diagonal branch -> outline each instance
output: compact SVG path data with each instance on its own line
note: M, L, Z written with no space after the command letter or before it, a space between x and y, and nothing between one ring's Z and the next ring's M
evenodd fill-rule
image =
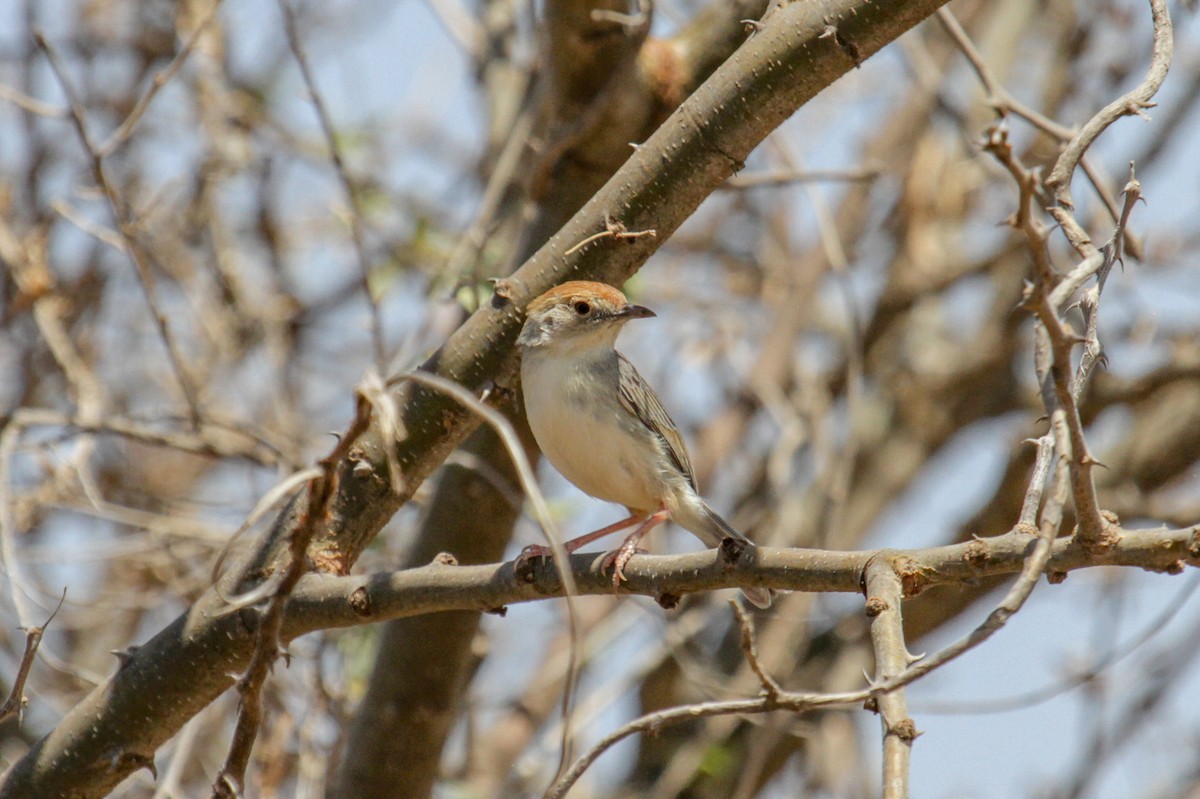
M1154 29L1154 40L1151 64L1143 81L1134 89L1108 104L1082 127L1060 155L1045 183L1052 190L1059 209L1072 210L1074 206L1070 190L1071 179L1075 169L1086 152L1098 137L1117 120L1128 115L1145 116L1145 110L1154 106L1152 100L1167 75L1173 55L1173 31L1166 0L1150 0ZM1079 239L1068 229L1064 229L1073 245L1078 246Z

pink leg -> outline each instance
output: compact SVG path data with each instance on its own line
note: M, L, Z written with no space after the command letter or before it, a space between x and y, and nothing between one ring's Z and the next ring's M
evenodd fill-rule
M569 554L594 541L642 522L648 517L640 515L632 515L627 518L600 529L568 541L564 543L564 548ZM524 548L516 560L518 565L534 558L551 556L552 550L548 547L537 545L531 545Z
M630 534L617 549L607 555L602 563L602 569L612 564L614 571L612 580L615 592L619 588L620 582L624 579L623 568L638 551L638 544L652 529L670 518L670 512L663 509L647 517L634 533Z

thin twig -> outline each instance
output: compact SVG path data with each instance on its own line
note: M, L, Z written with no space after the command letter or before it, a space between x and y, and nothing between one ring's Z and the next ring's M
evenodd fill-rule
M877 165L857 168L817 170L789 170L785 169L745 173L732 176L722 185L725 189L744 189L768 186L785 186L797 184L823 182L859 182L875 180L883 173L883 169Z
M24 695L24 689L45 630L61 608L66 597L66 589L64 588L58 604L43 625L25 628L26 638L24 651L7 698L0 706L0 723L13 715L21 714L28 703Z
M1173 31L1166 0L1149 0L1154 26L1154 43L1151 64L1143 81L1135 88L1107 105L1083 126L1060 155L1046 181L1047 186L1053 191L1058 208L1069 211L1074 208L1070 190L1071 178L1078 163L1099 135L1117 120L1128 115L1145 116L1145 110L1153 107L1152 99L1166 77L1173 55Z
M463 0L426 0L427 4L452 38L462 47L475 63L480 63L487 57L488 33L483 25L466 6Z
M609 218L605 219L605 230L587 237L565 251L564 256L569 256L591 243L600 239L611 237L618 240L630 240L640 238L645 236L656 237L657 233L655 229L650 229L638 231L628 231L623 222Z
M238 716L225 763L215 779L212 790L213 799L230 799L243 796L246 768L263 718L262 691L273 664L282 653L280 634L283 626L285 606L294 587L308 569L306 551L309 543L327 517L329 503L336 495L337 467L370 423L370 405L360 395L356 409L356 416L345 436L339 439L332 451L318 463L319 472L309 480L305 508L288 541L288 558L266 607L260 615L254 650L246 671L236 682L240 699Z
M1192 595L1200 588L1200 576L1193 575L1157 616L1145 623L1141 631L1127 642L1114 649L1085 668L1073 671L1071 675L1048 686L1019 695L996 699L947 703L921 703L921 712L942 715L971 715L1008 712L1020 709L1027 709L1055 698L1075 688L1092 683L1102 676L1109 669L1139 650L1159 633L1183 611Z
M358 263L361 288L370 313L372 342L376 369L381 374L385 372L387 367L382 325L382 316L370 284L371 268L365 245L364 216L362 205L350 179L337 137L334 125L313 75L297 29L295 14L287 0L276 0L283 16L288 43L296 61L318 117L334 169L345 195L350 211L350 232Z
M870 561L865 569L866 611L870 620L870 634L875 655L876 668L873 683L884 683L901 674L915 659L908 653L904 640L901 606L903 597L901 580L888 553L882 553ZM918 734L914 723L908 714L904 690L895 690L879 696L874 704L883 722L882 799L906 799L909 793L909 778L912 743Z
M141 95L133 108L122 123L96 150L98 156L102 158L110 155L129 138L157 94L180 70L209 25L216 16L222 0L212 0L208 8L170 63L154 77L147 91Z
M13 500L10 494L10 472L20 436L20 426L9 424L0 429L0 566L8 579L13 605L17 613L17 617L22 626L32 629L33 612L27 596L27 581L23 566L17 554L16 534L16 521L13 511Z
M968 35L951 11L944 6L936 14L938 20L959 48L982 84L987 94L985 101L1001 118L1011 115L1023 119L1042 132L1062 143L1071 142L1076 136L1079 130L1061 124L1026 105L1008 91L1001 81L996 78ZM1081 157L1079 162L1093 188L1112 217L1116 221L1117 209L1111 193L1097 168L1085 157ZM1131 250L1136 257L1141 257L1141 241L1131 236Z
M89 159L93 177L105 196L110 211L125 242L130 258L133 263L153 320L163 341L177 381L189 409L190 419L194 426L198 426L202 418L198 393L158 302L153 271L135 235L132 222L127 219L119 196L107 177L102 156L93 143L87 129L83 107L60 59L41 31L35 28L33 36L38 48L43 52L68 100L71 118L78 136Z
M536 518L550 547L555 570L563 584L570 640L568 670L562 702L563 724L560 761L556 778L564 770L570 751L570 712L580 672L579 655L581 633L575 599L579 592L569 565L568 554L558 533L532 467L516 433L508 419L459 384L430 373L417 370L394 377L387 382L390 387L407 380L423 384L449 396L479 416L496 431L504 444L515 467L523 489L533 505Z
M67 117L69 113L66 109L38 100L6 85L0 83L0 100L5 100L12 103L23 110L36 115L52 119L62 119Z
M224 544L213 564L210 578L216 592L225 604L221 612L227 614L264 601L276 592L284 573L277 571L270 578L247 591L234 595L226 594L221 582L225 561L243 534L250 529L269 511L289 498L302 486L320 477L322 473L319 467L311 467L287 476L262 496L239 527Z
M266 440L247 431L235 430L205 420L193 433L158 429L151 423L120 416L105 416L102 421L88 421L80 417L40 408L23 408L15 413L9 422L25 428L36 427L54 427L88 434L117 436L144 444L169 448L182 452L221 458L244 459L265 466L277 466L285 460L280 448ZM236 439L244 439L246 444L239 443Z
M769 696L782 694L782 688L774 678L763 667L758 657L752 621L740 603L731 599L730 604L738 624L740 632L740 643L743 654L751 669L758 678L765 695Z
M1063 125L1024 104L1011 94L1002 83L992 73L985 60L951 10L943 6L936 13L937 20L958 47L983 85L987 95L984 101L1001 116L1011 114L1022 118L1041 131L1060 141L1068 141L1076 135L1076 130Z

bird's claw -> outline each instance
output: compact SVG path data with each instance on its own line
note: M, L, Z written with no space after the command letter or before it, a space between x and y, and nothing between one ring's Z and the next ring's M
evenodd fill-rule
M612 583L615 594L620 588L620 583L626 579L623 570L635 554L643 554L647 551L639 547L636 540L626 540L620 547L606 554L601 563L601 570L609 569L610 565L613 569Z
M532 544L523 548L515 560L514 567L520 567L533 560L539 558L547 558L552 557L553 551L548 547Z

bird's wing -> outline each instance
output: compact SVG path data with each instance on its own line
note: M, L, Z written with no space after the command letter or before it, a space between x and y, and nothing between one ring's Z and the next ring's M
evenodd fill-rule
M695 490L695 481L685 444L676 426L656 394L631 363L621 354L617 352L619 364L619 396L623 406L661 440L669 457Z

